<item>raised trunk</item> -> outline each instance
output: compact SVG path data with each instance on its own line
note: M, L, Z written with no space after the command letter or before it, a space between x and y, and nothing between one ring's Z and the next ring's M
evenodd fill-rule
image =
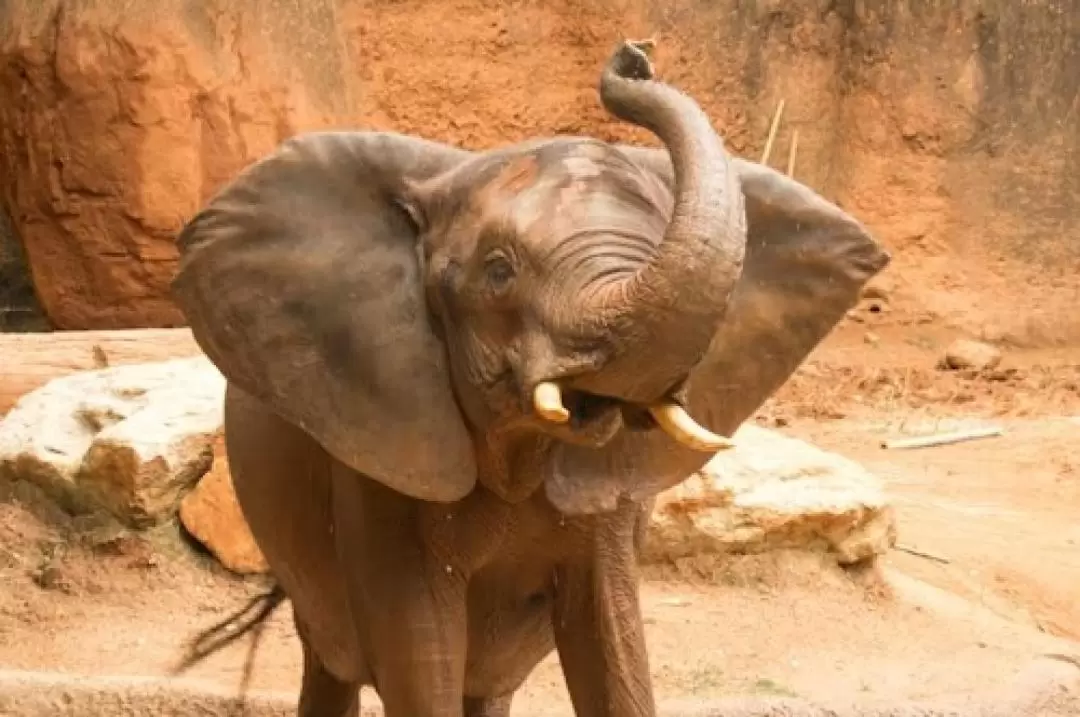
M619 118L650 130L664 142L671 158L676 180L673 214L655 258L633 275L603 288L588 298L588 312L602 319L615 334L619 352L603 370L578 383L579 388L644 404L657 401L679 384L706 352L728 305L730 294L741 271L746 233L742 191L727 152L706 115L692 99L675 89L652 79L652 69L646 53L649 43L626 43L617 51L601 76L600 93L606 109Z

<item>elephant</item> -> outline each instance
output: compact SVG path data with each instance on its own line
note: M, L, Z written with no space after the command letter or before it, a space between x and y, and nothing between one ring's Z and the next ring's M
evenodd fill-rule
M387 717L504 717L514 694L542 658L557 652L575 714L590 717L628 717L655 714L640 604L636 550L650 501L732 446L735 429L775 392L857 301L866 282L887 265L891 256L856 219L806 186L763 165L731 156L705 112L688 94L656 78L651 41L620 41L600 71L599 99L612 116L655 134L663 148L614 143L584 136L540 137L480 152L390 131L322 130L295 135L240 172L185 224L176 239L181 258L171 288L199 346L227 380L224 408L227 457L241 510L284 595L289 598L304 658L298 714L304 717L355 717L363 685L376 689Z

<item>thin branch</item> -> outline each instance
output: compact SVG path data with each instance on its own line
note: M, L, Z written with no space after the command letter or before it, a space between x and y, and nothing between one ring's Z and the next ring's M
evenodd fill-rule
M898 439L885 440L881 442L881 447L887 449L909 449L938 446L999 436L1003 434L1003 429L999 427L987 427L932 435Z
M781 98L774 115L772 121L766 143L761 160L761 164L767 164L772 150L779 127L781 118L785 104L785 99Z
M798 147L798 139L799 135L797 128L793 129L787 167L787 174L789 177L793 177Z

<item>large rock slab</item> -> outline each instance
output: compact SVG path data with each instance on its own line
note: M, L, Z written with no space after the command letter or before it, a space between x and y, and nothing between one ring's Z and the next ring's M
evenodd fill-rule
M144 329L89 331L66 331L26 333L0 333L0 416L7 412L19 398L54 379L82 371L133 364L154 363L178 358L201 356L202 352L187 328L175 329Z
M756 553L779 549L803 549L832 553L840 565L865 561L887 551L895 542L895 521L880 480L854 461L820 449L808 443L750 424L744 424L734 436L738 448L717 454L703 470L658 497L646 538L642 559L647 562L668 561L708 553Z
M222 430L225 380L205 356L82 372L56 379L21 398L0 423L0 478L32 481L71 512L90 512L104 508L131 527L150 526L174 514L179 499L212 466L214 437Z

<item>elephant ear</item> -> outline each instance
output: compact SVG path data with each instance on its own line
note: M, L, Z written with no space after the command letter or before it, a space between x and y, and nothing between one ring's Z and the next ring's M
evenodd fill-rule
M693 370L686 385L689 411L698 422L721 435L731 436L787 379L857 301L866 282L887 266L890 257L855 219L802 184L767 167L737 159L747 218L747 243L743 270L733 292L731 304L705 357ZM547 497L566 514L613 510L620 496L643 500L681 481L702 467L712 456L681 447L658 430L641 433L621 432L601 450L560 444L554 448L546 479ZM672 187L673 177L666 151L622 147L639 166L654 172Z
M442 173L471 156L455 148L392 133L327 132L301 135L284 143L271 155L251 165L183 228L178 238L181 259L172 290L200 347L228 380L310 435L338 460L404 494L432 501L457 501L472 489L477 478L473 447L452 392L444 349L432 330L425 303L416 228L400 199L407 185Z

